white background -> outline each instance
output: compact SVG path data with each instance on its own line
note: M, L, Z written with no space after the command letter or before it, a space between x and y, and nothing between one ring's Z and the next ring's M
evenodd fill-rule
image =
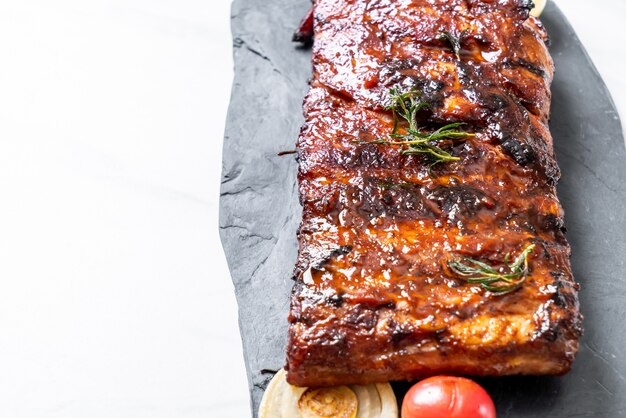
M218 235L218 207L222 136L232 77L229 0L0 0L0 417L74 417L78 418L249 417L249 407L233 290ZM622 46L626 4L623 0L560 0L559 4L570 18L606 80L624 116L626 111L625 53Z

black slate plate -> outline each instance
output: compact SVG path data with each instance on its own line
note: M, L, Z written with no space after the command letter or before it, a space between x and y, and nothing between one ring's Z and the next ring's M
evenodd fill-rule
M232 9L232 29L234 41L235 76L224 142L220 216L220 233L234 283L239 306L240 324L253 408L255 416L264 389L272 374L284 364L289 297L297 248L295 233L301 213L296 186L296 163L293 156L276 156L279 151L293 149L303 119L301 105L311 71L310 50L297 48L290 41L294 27L309 7L309 0L235 0ZM518 377L480 380L495 400L500 417L568 417L577 416L610 417L626 416L626 323L626 154L620 121L608 91L569 23L554 4L549 4L542 18L552 37L551 51L558 68L554 82L551 128L562 173L558 194L565 208L574 274L583 287L580 294L585 330L579 354L572 371L564 377ZM408 385L396 384L396 391L400 396Z

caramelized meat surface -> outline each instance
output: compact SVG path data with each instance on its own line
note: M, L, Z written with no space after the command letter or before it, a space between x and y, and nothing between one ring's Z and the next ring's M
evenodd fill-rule
M576 285L572 277L562 211L555 189L559 176L548 125L553 64L546 47L547 36L539 20L529 17L530 0L315 0L314 9L313 79L304 104L305 122L298 141L299 187L304 216L298 233L299 253L292 296L287 357L288 382L302 386L357 384L409 379L444 373L469 375L562 374L568 371L576 353L581 327ZM452 122L463 122L463 130L476 134L460 140L443 141L440 146L460 160L433 165L428 155L403 155L403 146L367 142L388 138L395 124L388 107L391 89L418 91L429 106L418 113L418 123L427 133ZM447 265L452 256L467 256L491 265L501 265L507 253L519 254L532 243L536 247L528 257L528 278L518 290L501 295L458 277Z

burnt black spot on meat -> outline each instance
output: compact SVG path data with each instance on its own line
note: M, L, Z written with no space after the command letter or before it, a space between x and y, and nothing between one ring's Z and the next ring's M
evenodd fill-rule
M508 137L503 140L501 144L503 150L513 158L516 162L522 166L528 165L532 163L536 160L536 154L531 146L511 137Z
M541 163L541 167L543 167L543 171L545 175L548 185L552 186L556 186L560 178L560 170L557 163L555 159L551 157L546 157L545 154L542 154Z
M430 217L434 215L421 192L420 188L412 185L387 183L375 180L368 180L362 188L356 187L347 189L342 198L343 205L354 208L356 213L363 218L369 220L385 215L396 218L409 219L413 219L417 217Z
M453 145L448 151L453 155L459 157L463 160L463 164L468 166L474 163L479 163L481 159L483 159L485 155L485 150L478 147L473 143L469 141L462 141L464 142L459 142ZM438 164L432 168L438 172L446 168L446 164ZM468 131L474 130L469 124L468 125Z
M415 77L409 77L410 81L405 81L409 86L417 91L419 91L422 96L422 100L427 101L431 101L428 99L435 97L439 97L440 92L445 89L446 85L444 82L438 80L426 79L417 76Z
M443 328L436 330L433 334L434 338L438 343L443 344L447 343L450 337L448 330L448 328Z
M341 293L340 294L336 294L329 297L326 300L328 304L336 308L338 308L342 306L344 302L344 295L345 294Z
M446 216L451 220L458 220L462 217L473 216L480 208L493 204L490 198L481 191L470 186L453 186L451 187L439 186L428 195L429 200L436 202L439 207Z
M471 306L467 306L457 310L450 312L457 317L462 320L465 320L470 318L474 316L476 312L476 308L475 308Z
M336 89L331 86L326 86L326 87L333 97L332 99L332 103L334 107L338 107L342 102L350 103L355 101L354 97L347 92L342 90Z
M374 328L378 321L378 314L377 310L373 310L368 308L363 305L355 305L353 308L344 313L343 322L348 325L357 328L370 330Z
M416 70L421 64L421 60L411 59L391 59L385 61L382 65L379 75L380 81L387 87L403 82L407 78L414 79L413 84L417 84L417 74Z
M425 79L417 70L421 64L421 60L409 59L391 60L385 62L380 70L379 77L380 84L388 88L398 87L403 91L414 90L420 92L422 100L429 103L431 107L443 101L441 95L446 86L444 82L439 80ZM422 116L427 114L427 111L422 111Z
M537 232L536 228L529 222L528 221L524 221L522 224L525 229L530 232L535 233Z
M525 213L512 215L510 216L519 216L523 220L521 224L529 231L535 233L544 233L553 234L554 237L557 243L564 244L566 229L563 218L560 217L553 214L547 214L539 212L537 208L531 206Z
M424 81L422 86L421 87L424 94L429 95L427 94L432 94L440 91L444 89L445 87L445 83L441 81L433 80L426 80L428 81Z
M528 11L532 10L535 6L533 0L518 0L519 2L519 7Z
M567 309L576 305L577 301L576 293L578 290L577 285L572 283L565 279L566 275L561 272L549 272L556 279L554 285L557 288L551 298L555 303L556 306Z
M347 254L351 252L353 248L352 246L348 245L344 245L332 250L331 255L331 257L339 256Z
M391 342L397 345L401 341L405 339L413 334L413 330L411 326L405 323L400 323L392 319L387 320L387 324L390 330L390 334Z
M538 76L544 78L546 77L546 73L542 68L535 64L523 59L517 59L515 60L508 60L503 63L503 68L508 68L521 67Z
M559 335L559 321L547 324L545 327L538 331L534 334L534 338L536 339L540 338L546 341L550 342L554 342L558 339Z
M567 232L563 218L556 216L552 214L549 214L543 217L543 227L545 230L557 232L565 233Z
M510 105L510 102L504 96L499 94L492 93L483 96L481 101L481 105L485 108L492 112L500 111L504 109Z
M394 162L394 159L385 158L381 152L378 145L363 143L365 144L360 144L348 153L340 150L332 150L331 155L338 165L344 168L352 169L359 167L386 168L397 168L398 164Z
M333 212L337 205L339 197L339 190L344 186L339 184L333 184L335 185L330 185L322 196L314 199L308 198L305 203L306 195L302 193L299 198L301 205L304 206L304 213L306 214L310 213L314 214L327 214ZM311 231L305 228L304 232L309 232Z
M553 257L551 253L550 254L550 249L561 248L562 244L546 240L542 238L538 237L533 237L528 241L536 245L536 248L533 253L540 257L544 258L546 260L551 260Z
M554 294L551 299L555 302L556 305L562 308L567 308L568 304L568 299L565 293L564 293L560 290L560 286L557 286L557 290Z
M461 83L465 85L470 85L474 78L472 75L476 76L469 65L462 61L457 63L457 75Z
M423 209L421 193L401 188L392 188L384 191L381 200L385 205L385 212L396 214L407 211L420 211ZM397 209L396 208L396 203L398 204Z
M316 270L320 270L328 263L333 259L347 254L352 251L352 246L342 246L332 249L326 249L322 251L317 252L312 258L311 263L311 268Z

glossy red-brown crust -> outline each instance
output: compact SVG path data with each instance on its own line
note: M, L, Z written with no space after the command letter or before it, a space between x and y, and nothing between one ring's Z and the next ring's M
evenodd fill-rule
M560 374L568 371L577 351L581 317L578 310L577 288L570 269L570 249L564 235L563 212L554 190L559 176L548 125L553 63L546 47L547 35L538 19L529 18L530 0L319 0L315 1L314 73L304 107L306 121L298 141L300 196L304 213L299 233L299 254L291 303L287 358L288 382L302 386L360 384L417 378L442 373L471 375ZM400 147L361 143L387 137L394 125L390 113L384 110L392 86L405 91L415 87L432 106L419 115L424 130L457 121L477 136L441 145L461 160L440 164L429 173L429 161L422 156L402 155ZM458 279L445 265L453 252L497 264L507 253L518 254L532 242L537 246L529 257L531 275L521 289L506 295L496 295ZM462 49L458 58L447 41L439 39L442 30L461 37Z

